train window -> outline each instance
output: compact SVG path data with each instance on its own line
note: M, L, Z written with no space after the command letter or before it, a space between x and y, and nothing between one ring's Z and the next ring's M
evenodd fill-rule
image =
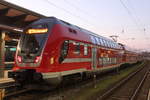
M96 43L94 44L98 44L97 37L94 37Z
M106 45L108 48L109 45L107 39L106 41Z
M111 43L111 48L113 48L113 43Z
M117 63L117 58L112 58L112 63L115 64Z
M110 65L111 63L111 58L108 58L108 61Z
M108 43L108 47L110 47L110 42L108 40L107 45Z
M106 64L109 64L109 58L107 57L104 59L106 60Z
M102 58L99 58L99 65L103 65Z
M118 48L116 43L115 46L117 48Z
M91 36L92 43L96 44L96 40L95 40L94 36Z
M103 46L105 46L105 42L102 38L103 44Z
M59 62L60 63L67 57L69 46L69 41L67 40L63 42L65 43L62 44L60 55Z
M77 54L80 54L80 43L76 42L75 45L75 52L73 53Z
M103 65L106 65L106 62L104 56L102 59L103 61Z
M108 47L108 44L106 39L105 42L105 46Z
M95 37L96 43L96 44L100 45L100 43L98 37Z
M103 57L102 60L102 64L105 65L106 65L105 57Z
M117 44L115 44L116 50L117 48Z
M105 46L104 43L103 39L101 39L102 45L103 46Z
M115 48L115 44L113 42L112 46L113 44L113 48Z
M111 58L109 58L109 64L111 64Z
M102 42L100 38L99 37L99 42L101 46L102 44Z
M113 48L113 43L111 41L110 44L111 48Z
M104 46L107 46L106 42L107 41L103 40Z
M108 57L106 57L106 64L108 64Z
M108 45L108 47L112 48L111 47L111 42L109 40Z
M104 58L102 56L101 61L102 65L104 65Z
M88 55L88 45L86 43L84 46L84 55Z

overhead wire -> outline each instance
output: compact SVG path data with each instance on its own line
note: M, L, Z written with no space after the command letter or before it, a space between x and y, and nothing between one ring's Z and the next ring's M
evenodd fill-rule
M85 15L87 15L87 17L91 17L92 19L96 17L96 16L90 14L86 11L78 7L74 4L68 1L69 0L64 0L67 4L68 2L68 6L69 5L77 10L81 11L79 12Z
M55 7L56 8L57 8L73 16L74 17L78 18L80 20L85 23L86 21L86 24L90 24L89 25L93 27L92 25L94 24L88 21L90 20L85 19L87 18L82 18L82 17L73 13L68 10L67 10L64 8L59 6L48 0L43 0L45 1L49 4Z
M139 26L144 26L141 24L143 24L140 18L139 19L139 15L137 16L136 12L132 3L130 0L128 0L128 2L130 5L130 7L134 13L135 18L137 19L139 24L141 25ZM141 30L144 30L145 26L144 28Z
M128 4L129 3L131 8L134 13L135 18L137 19L139 24L142 26L141 31L142 31L144 35L142 36L144 36L144 40L149 41L150 39L149 35L147 34L145 33L147 33L147 29L145 25L144 24L144 28L143 26L139 17L139 16L136 15L136 12L131 1L129 0L128 0ZM149 42L145 42L147 43ZM148 45L150 44L146 44Z
M138 29L140 29L139 25L136 19L133 15L132 13L125 4L122 0L119 0L123 7L124 7L128 14L131 18L133 22L134 22Z
M131 2L129 2L130 4L130 6L132 10L134 13L134 14L130 11L129 7L127 7L125 3L121 0L120 1L120 2L127 12L130 17L137 27L139 31L140 30L141 31L142 30L143 31L145 35L144 35L145 36L146 36L145 41L146 39L147 41L147 37L146 34L145 33L146 33L146 28L141 28L144 26L141 25L141 21L138 16L137 16L133 6ZM136 39L135 37L134 39Z

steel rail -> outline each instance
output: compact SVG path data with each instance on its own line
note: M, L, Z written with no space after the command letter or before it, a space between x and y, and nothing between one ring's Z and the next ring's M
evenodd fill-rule
M24 89L18 90L4 95L6 96L3 98L5 98L19 94L27 92L32 90L34 89L30 88L28 89Z
M136 97L139 91L143 85L145 81L147 76L148 76L150 69L144 74L144 76L140 83L131 97L130 100L134 100Z
M116 85L109 90L105 92L102 96L99 97L99 99L103 100L105 98L109 95L113 93L112 92L124 84L130 79L134 76L145 67L141 67L139 68L134 72L132 73L131 74L121 81ZM143 66L147 64L145 63L143 63L138 66Z

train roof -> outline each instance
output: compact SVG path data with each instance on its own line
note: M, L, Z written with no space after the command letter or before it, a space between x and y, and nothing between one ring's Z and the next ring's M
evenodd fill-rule
M122 49L122 46L121 46L117 43L110 39L102 36L94 33L92 32L77 26L64 21L63 20L59 20L60 22L61 23L73 28L81 31L89 35L91 39L91 41L93 44L100 45L106 47L120 49Z
M38 23L49 22L53 22L55 24L62 24L73 29L78 30L84 33L89 35L92 43L98 45L105 47L118 49L122 49L122 46L110 39L94 33L92 32L77 26L69 23L65 21L58 19L55 17L46 17L48 18L43 18L35 22L34 23L34 24Z
M128 46L124 45L124 49L127 51L131 52L135 52L136 51Z
M119 43L126 52L130 52L136 54L138 54L137 50L123 44Z

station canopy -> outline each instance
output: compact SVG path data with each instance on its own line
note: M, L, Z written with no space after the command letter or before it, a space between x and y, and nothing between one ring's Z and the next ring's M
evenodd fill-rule
M45 16L40 14L24 8L20 7L16 5L3 0L0 0L0 30L6 30L14 32L21 32L22 29L26 26L34 21L39 19L42 18L47 17Z

